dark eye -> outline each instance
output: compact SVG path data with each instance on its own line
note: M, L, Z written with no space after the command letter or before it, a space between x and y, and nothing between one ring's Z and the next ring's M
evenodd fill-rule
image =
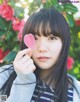
M39 39L35 36L34 35L35 40L37 40Z
M54 37L49 37L49 40L57 40L57 37L56 37L52 36Z

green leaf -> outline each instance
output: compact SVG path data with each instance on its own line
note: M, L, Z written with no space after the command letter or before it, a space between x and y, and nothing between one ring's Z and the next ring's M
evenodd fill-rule
M79 73L79 68L77 66L74 70L74 73L77 74Z
M1 36L6 34L6 31L2 30L0 30L0 38Z
M58 4L58 0L50 0L54 6Z
M3 2L3 0L0 0L0 4L4 3Z
M11 30L7 32L6 36L6 40L9 42L13 40L12 37L14 36L12 30Z
M64 12L63 6L61 5L57 5L55 8L60 12Z
M41 3L41 0L35 0L36 4L40 7Z
M66 18L68 22L70 27L73 27L74 25L74 20L72 15L67 13L65 14L67 14L66 17Z
M7 28L4 22L4 19L0 17L0 29L5 30L7 30Z
M10 3L13 8L15 5L15 1L14 0L10 0Z
M75 13L78 12L78 11L77 7L76 7L70 3L66 3L64 6L64 10L67 12Z
M21 7L16 7L16 5L14 9L15 13L15 16L20 18L21 17L25 16L23 15L24 13L24 9Z
M15 51L11 51L4 59L4 62L9 62L13 61L16 55L16 52Z

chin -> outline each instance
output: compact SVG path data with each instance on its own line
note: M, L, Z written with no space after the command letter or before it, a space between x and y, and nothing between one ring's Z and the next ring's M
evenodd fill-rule
M43 66L39 65L41 66L38 65L39 68L45 70L52 68L51 67Z

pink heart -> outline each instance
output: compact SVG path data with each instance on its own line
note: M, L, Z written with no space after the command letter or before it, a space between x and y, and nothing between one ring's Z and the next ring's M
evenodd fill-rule
M35 40L34 36L30 33L31 34L26 34L24 37L24 42L27 47L33 49L35 45Z

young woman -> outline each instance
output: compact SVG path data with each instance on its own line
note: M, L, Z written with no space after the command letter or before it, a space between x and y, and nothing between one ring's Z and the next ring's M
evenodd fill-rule
M8 97L6 101L4 102L80 102L80 82L70 75L67 74L67 61L70 44L70 39L71 41L70 34L70 30L68 25L64 17L58 11L53 8L44 9L44 8L33 13L29 18L26 23L24 27L23 34L21 49L17 55L16 56L14 62L13 60L13 64L2 66L0 69L0 89L1 95L7 95ZM27 48L23 40L25 35L31 33L32 33L35 39L35 45L34 49Z

